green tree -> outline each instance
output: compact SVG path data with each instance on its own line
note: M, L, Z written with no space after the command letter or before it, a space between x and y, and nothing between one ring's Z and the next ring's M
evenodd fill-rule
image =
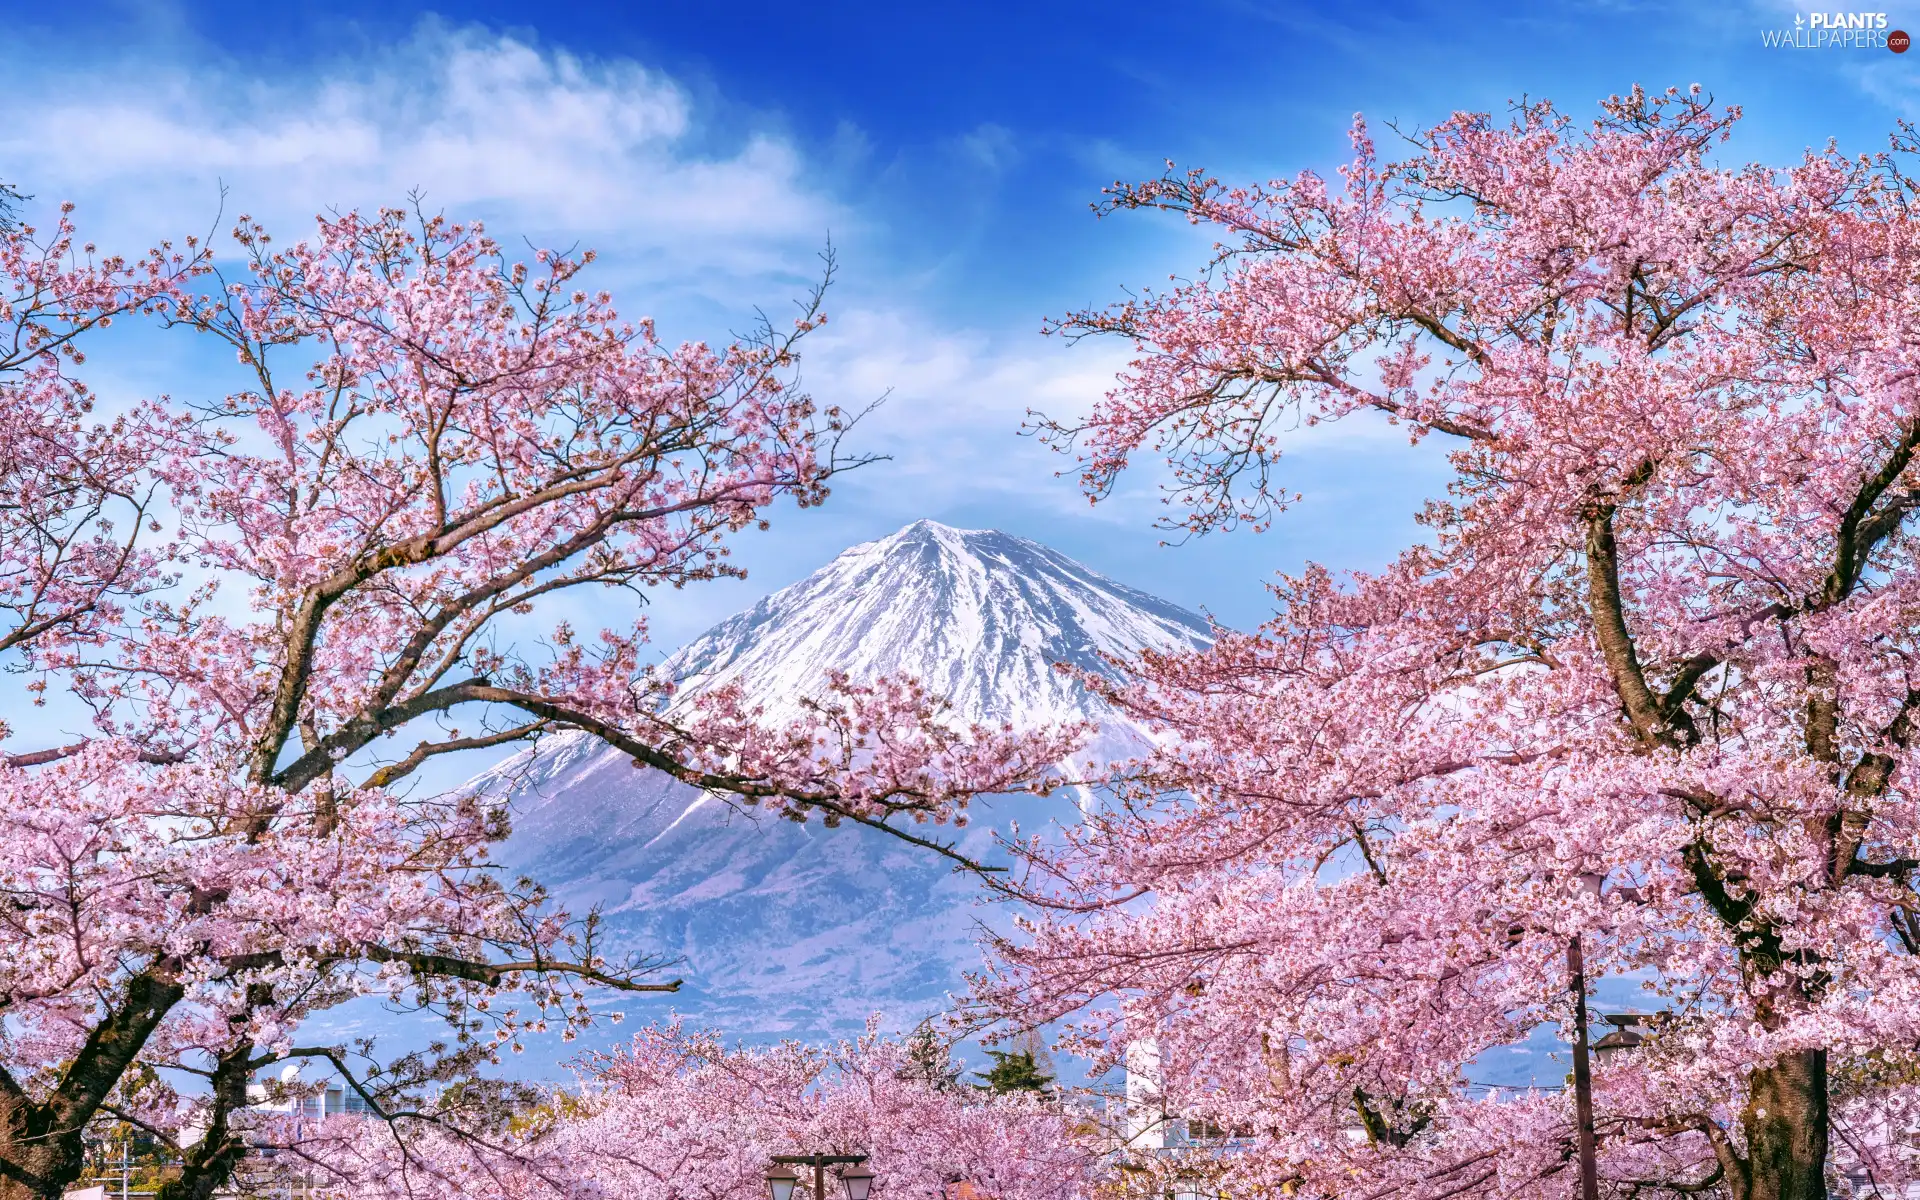
M994 1060L992 1067L986 1072L975 1074L983 1081L979 1086L997 1096L1020 1091L1047 1092L1054 1078L1040 1067L1031 1048L1013 1051L987 1050L988 1055Z

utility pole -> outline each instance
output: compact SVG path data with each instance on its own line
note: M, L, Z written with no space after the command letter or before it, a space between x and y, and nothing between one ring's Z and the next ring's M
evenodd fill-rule
M1577 1144L1580 1175L1581 1200L1598 1200L1596 1150L1588 1040L1588 1017L1582 939L1578 933L1569 939L1567 954L1569 986L1573 996L1574 1016L1573 1047L1573 1078L1578 1129Z

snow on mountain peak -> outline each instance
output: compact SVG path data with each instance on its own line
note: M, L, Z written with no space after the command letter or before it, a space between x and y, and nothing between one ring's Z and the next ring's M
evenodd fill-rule
M970 720L1011 720L1017 724L1109 717L1108 712L1053 663L1107 672L1106 655L1125 657L1147 648L1167 650L1203 647L1212 637L1205 620L1164 600L1116 582L1037 542L995 530L965 530L922 519L880 539L851 547L817 572L764 598L750 609L716 626L662 664L689 695L736 680L775 719L793 715L798 698L821 691L828 669L837 668L860 680L885 675L916 675Z
M973 883L950 873L947 862L872 831L766 819L647 769L584 734L570 732L531 747L468 785L512 799L515 833L500 849L503 864L542 879L572 912L603 908L609 946L683 958L688 982L674 1006L690 1017L746 1036L844 1036L858 1032L875 1009L905 1023L944 1008L964 969L978 962ZM1212 634L1205 620L1170 603L1113 581L1036 542L993 530L961 530L923 519L881 539L851 547L824 567L717 625L661 664L687 696L736 680L772 721L791 717L799 697L821 694L832 667L859 679L913 674L953 702L958 719L1026 725L1090 718L1102 728L1088 754L1119 758L1137 751L1146 732L1119 717L1052 664L1108 671L1104 656L1203 646ZM1025 826L1075 814L1072 805L1025 796L953 833L963 853L993 856L995 820L1017 815Z

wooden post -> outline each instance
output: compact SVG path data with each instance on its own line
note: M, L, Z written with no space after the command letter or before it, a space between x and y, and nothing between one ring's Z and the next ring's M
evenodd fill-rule
M1573 995L1574 1015L1573 1050L1573 1078L1578 1129L1577 1144L1580 1175L1581 1200L1598 1200L1596 1151L1588 1040L1588 1016L1585 990L1584 963L1581 937L1577 933L1569 940L1567 956L1570 989Z

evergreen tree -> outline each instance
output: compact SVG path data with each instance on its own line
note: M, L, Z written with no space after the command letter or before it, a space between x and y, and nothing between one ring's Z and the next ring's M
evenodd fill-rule
M978 1087L997 1095L1003 1095L1021 1091L1046 1093L1054 1078L1040 1068L1031 1049L1022 1049L1015 1051L987 1050L988 1055L995 1061L987 1072L975 1074L983 1081Z

